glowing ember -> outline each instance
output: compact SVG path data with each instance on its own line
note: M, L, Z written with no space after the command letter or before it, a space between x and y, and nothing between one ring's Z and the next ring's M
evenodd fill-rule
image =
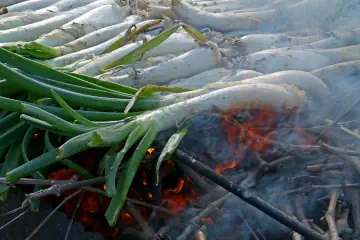
M222 172L227 169L232 169L236 167L237 165L236 161L234 160L233 160L229 162L223 162L218 165L215 169L215 170L217 173L222 175Z
M150 199L154 198L153 197L152 193L149 192L147 193L149 198Z
M103 186L104 191L108 190L107 189L107 187L105 183Z
M173 189L169 189L170 192L175 193L180 193L182 190L184 186L184 181L185 183L184 179L180 179L178 182L177 186Z
M34 139L37 139L39 136L39 134L37 133L34 134Z
M155 148L148 148L147 152L150 154L152 154L154 152Z
M127 211L125 211L121 213L120 218L122 221L131 226L136 225L136 222L132 217Z
M212 219L213 218L207 217L203 217L202 220L203 223L207 223L212 224L214 223Z

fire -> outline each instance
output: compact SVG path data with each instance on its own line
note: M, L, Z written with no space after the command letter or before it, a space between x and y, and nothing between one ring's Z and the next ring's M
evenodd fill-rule
M311 144L313 141L312 137L302 129L291 128L284 130L278 128L280 121L280 115L268 109L262 109L251 112L251 119L236 123L233 118L238 110L231 111L224 114L221 124L226 133L227 142L234 150L238 159L243 159L246 149L252 152L265 152L271 147L272 141L276 139L278 132L281 132L280 136L287 136L291 134L295 134L295 144ZM224 167L219 165L216 169L219 174ZM291 111L284 116L292 116L292 114L296 114L296 111ZM282 141L280 137L279 141Z
M152 154L155 150L155 148L148 148L147 152L150 154Z
M105 183L103 186L104 191L108 190L107 189L107 185Z
M147 193L149 198L150 199L154 198L153 197L152 193L149 192Z
M181 192L184 186L185 181L184 179L180 179L178 182L177 186L173 189L169 189L169 191L173 193L177 193Z
M127 224L131 226L137 225L136 224L136 222L130 214L129 212L125 211L123 211L120 216L120 219Z
M222 172L227 169L232 169L236 167L237 165L236 160L233 160L229 162L223 162L216 166L215 170L217 173L222 175Z
M213 218L208 217L204 217L200 220L204 223L214 224L212 223L214 223L212 219Z
M37 133L34 134L34 139L37 139L39 136L39 134Z

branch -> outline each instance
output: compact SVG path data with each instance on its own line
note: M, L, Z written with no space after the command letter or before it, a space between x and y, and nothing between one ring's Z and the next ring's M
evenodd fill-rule
M68 190L81 188L84 187L97 184L104 184L105 182L105 177L98 177L91 179L87 180L79 181L68 180L65 184L55 184L48 188L32 193L28 194L27 197L29 200L43 197L47 196L52 195L60 196L63 192Z
M77 195L83 191L81 190L79 190L65 198L64 199L57 207L53 209L53 210L39 225L25 240L29 240L40 230L53 215L67 202L73 198Z
M276 208L254 194L254 193L228 181L227 179L219 175L211 169L205 165L181 151L182 150L176 150L175 155L179 161L187 165L196 171L200 174L206 177L235 195L256 208L261 211L288 227L297 232L305 236L310 237L314 239L325 240L325 237L315 231L292 217L288 215L284 212L277 208Z
M153 230L144 219L142 215L137 211L132 203L128 202L127 203L127 209L133 218L139 225L143 231L146 236L146 238L152 238L155 234L155 232Z
M65 235L64 240L67 240L72 226L78 210L85 195L85 192L82 192L82 194L76 205L71 219L69 224Z
M325 219L328 225L330 236L330 240L338 240L340 239L338 235L335 219L335 212L338 196L339 195L338 191L334 191L331 196L328 209L325 215Z

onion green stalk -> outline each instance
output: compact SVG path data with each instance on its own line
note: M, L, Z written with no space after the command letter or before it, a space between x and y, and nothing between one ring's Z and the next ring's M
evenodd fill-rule
M20 164L21 160L21 153L20 142L14 142L11 146L0 171L0 177L4 177L6 173L12 170L18 166ZM10 187L9 185L5 184L1 184L0 187L0 198L3 202L7 197L7 193Z
M121 23L102 28L98 30L85 35L85 36L81 37L62 46L56 47L57 57L61 56L82 50L88 48L95 46L115 37L128 29L128 28L137 23L141 20L141 17L136 15L131 15L124 19L125 20Z
M155 139L159 131L155 123L149 129L141 141L133 154L129 160L125 165L124 171L120 175L116 191L116 195L112 200L105 214L105 216L110 226L114 226L116 222L122 208L126 200L128 191L129 191L132 181L143 158L147 150Z
M130 64L131 63L140 56L144 54L154 48L158 46L168 38L174 33L181 27L185 30L195 39L201 41L207 41L208 39L198 31L187 25L182 24L178 24L167 30L161 33L161 34L147 42L140 47L132 51L125 56L114 62L104 67L103 70L108 70L117 66L122 65Z
M69 115L71 115L74 119L79 121L81 123L86 126L95 127L99 127L99 125L89 120L82 116L70 107L54 90L51 90L52 95L55 100L57 101L59 105L63 107L65 111L67 111Z
M135 40L139 35L139 34L152 27L161 23L163 21L161 20L147 20L147 21L137 24L139 25L134 25L129 28L124 37L121 38L115 42L105 50L102 54L109 53L121 47L122 47L130 41ZM134 27L134 31L133 29Z
M160 181L160 169L162 162L170 159L172 155L175 151L179 145L183 138L184 138L188 131L186 127L182 127L184 128L179 129L176 133L171 136L161 153L157 161L156 168L156 184L158 185Z
M130 74L118 77L110 78L110 81L116 82L122 84L134 87L141 87L152 84L153 85L164 85L170 83L173 79L185 78L190 77L194 75L217 67L221 64L222 57L220 51L214 43L210 43L209 47L201 48L194 49L190 51L172 59L155 66L145 69L134 77Z
M22 142L21 147L21 154L23 159L25 163L30 161L27 154L29 145L34 135L37 131L37 129L33 127L30 127L26 133ZM32 199L31 202L32 211L36 212L39 210L40 206L40 199ZM32 178L37 179L45 179L45 177L39 172L41 171L36 171L31 174ZM34 187L34 191L37 191L41 189L42 187L42 185L35 185Z
M41 77L47 78L61 82L78 85L80 86L97 89L108 91L123 92L127 93L136 92L134 89L116 84L106 84L102 81L98 80L94 80L91 78L80 75L75 76L60 72L45 66L39 63L25 58L19 55L10 52L10 51L0 48L0 62L5 63L21 70L30 74L37 75L41 73ZM16 81L9 81L10 84L15 84ZM17 88L20 88L20 85L16 84Z

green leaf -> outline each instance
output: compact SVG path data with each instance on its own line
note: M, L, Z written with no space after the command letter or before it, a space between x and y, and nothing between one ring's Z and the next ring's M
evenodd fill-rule
M145 43L138 48L132 51L126 55L114 62L109 65L105 66L101 71L105 71L113 68L120 65L127 65L131 63L140 56L144 54L154 48L158 46L168 38L175 32L176 32L181 25L175 25L175 26L163 32L157 36L150 40Z
M153 85L148 85L144 87L143 87L138 90L134 96L130 101L126 107L124 111L125 114L129 114L128 113L135 103L140 97L146 96L150 96L154 93L159 92L168 92L177 93L190 91L195 90L191 88L175 87L168 87Z
M136 129L132 131L126 141L124 146L121 151L117 153L114 157L108 172L105 177L106 180L107 190L106 190L109 196L114 196L116 193L115 180L116 182L116 174L119 167L125 155L130 149L140 138L144 136L144 135L148 129L149 125L146 121L144 124L140 124Z
M171 136L160 155L157 162L156 167L156 184L159 184L160 180L160 175L159 173L162 162L170 159L172 155L175 151L186 134L187 134L188 130L186 127L185 128L179 129L176 133Z
M135 40L138 35L146 30L151 27L160 23L163 20L153 20L147 23L142 26L138 27L135 25L131 26L127 31L123 37L116 41L105 50L102 54L110 53L111 52L117 49L122 47L122 46L126 45L126 43L132 40ZM134 30L131 29L135 28L134 29Z
M5 159L4 163L0 171L0 176L3 177L5 176L7 172L17 168L21 161L21 141L15 142L11 145L6 158ZM9 189L9 185L5 184L0 184L0 198L1 200L5 200L7 196L7 193Z
M51 92L53 97L61 107L63 107L66 112L76 120L77 120L81 123L86 126L97 127L101 126L89 120L82 116L69 106L55 91L51 89Z
M152 122L152 125L138 145L138 146L127 163L125 165L124 170L121 174L119 178L115 196L113 197L107 210L105 214L107 221L110 226L114 226L115 225L120 212L126 200L128 192L131 186L133 179L135 176L139 166L147 150L155 139L158 133L158 128L154 122Z
M32 42L28 43L24 43L18 44L11 46L4 46L3 48L18 54L25 56L42 59L49 59L57 57L59 55L57 50L55 49L57 48L50 47L46 45L36 42Z
M208 38L205 36L200 32L194 28L188 25L184 24L182 24L183 29L195 39L199 41L203 41L204 42L208 41Z

